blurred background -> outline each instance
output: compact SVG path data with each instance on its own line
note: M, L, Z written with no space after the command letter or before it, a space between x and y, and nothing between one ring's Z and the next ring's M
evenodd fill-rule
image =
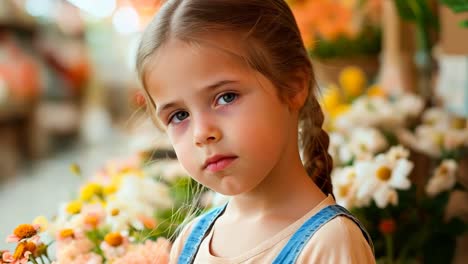
M78 163L86 173L95 170L107 160L130 153L141 144L145 144L145 135L141 133L145 125L142 115L141 107L144 101L140 96L134 69L134 59L141 30L159 7L158 1L144 0L135 1L119 0L82 1L78 0L0 0L0 211L10 213L1 218L0 237L6 237L7 231L15 227L18 222L28 222L38 215L53 215L60 200L69 199L81 180L70 172L69 168L72 163ZM140 130L140 137L134 138L135 130ZM150 133L149 137L154 141L157 136ZM6 244L2 238L0 248Z

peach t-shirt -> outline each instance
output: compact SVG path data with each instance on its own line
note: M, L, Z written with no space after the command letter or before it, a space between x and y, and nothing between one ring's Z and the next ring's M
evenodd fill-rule
M344 216L338 216L321 227L310 239L297 259L297 263L358 263L363 264L376 262L371 249L360 229L353 221ZM305 215L269 239L239 256L232 258L226 258L214 256L210 253L209 246L213 232L213 228L202 242L196 256L194 264L232 264L241 263L246 264L263 263L272 263L298 228L314 215L326 206L335 204L333 197L329 195L324 200ZM171 251L170 263L177 263L177 259L181 252L188 236L191 223L182 230L180 235L175 241Z

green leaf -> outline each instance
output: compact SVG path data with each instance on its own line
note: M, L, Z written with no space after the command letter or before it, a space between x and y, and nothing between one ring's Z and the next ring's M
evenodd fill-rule
M463 20L465 21L461 21L460 24L461 27L468 28L468 20Z
M466 0L440 0L441 2L451 9L456 13L468 11L468 1Z

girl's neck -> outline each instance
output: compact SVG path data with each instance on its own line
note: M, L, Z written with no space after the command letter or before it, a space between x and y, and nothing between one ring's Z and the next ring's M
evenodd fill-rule
M297 143L287 148L285 155L259 185L250 192L238 195L234 197L229 204L226 213L235 218L239 217L241 219L247 217L255 219L259 219L276 215L281 215L295 218L299 218L312 209L321 201L327 197L316 185L308 175L302 164L298 150Z

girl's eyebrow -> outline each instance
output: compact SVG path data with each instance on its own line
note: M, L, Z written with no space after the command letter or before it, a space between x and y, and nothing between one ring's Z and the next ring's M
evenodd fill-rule
M234 80L221 80L205 87L199 92L201 93L209 91L215 91L223 86L227 84L236 83L238 83L238 81ZM176 102L168 102L170 103L163 104L159 107L157 107L156 114L158 116L167 109L174 107L176 104Z

